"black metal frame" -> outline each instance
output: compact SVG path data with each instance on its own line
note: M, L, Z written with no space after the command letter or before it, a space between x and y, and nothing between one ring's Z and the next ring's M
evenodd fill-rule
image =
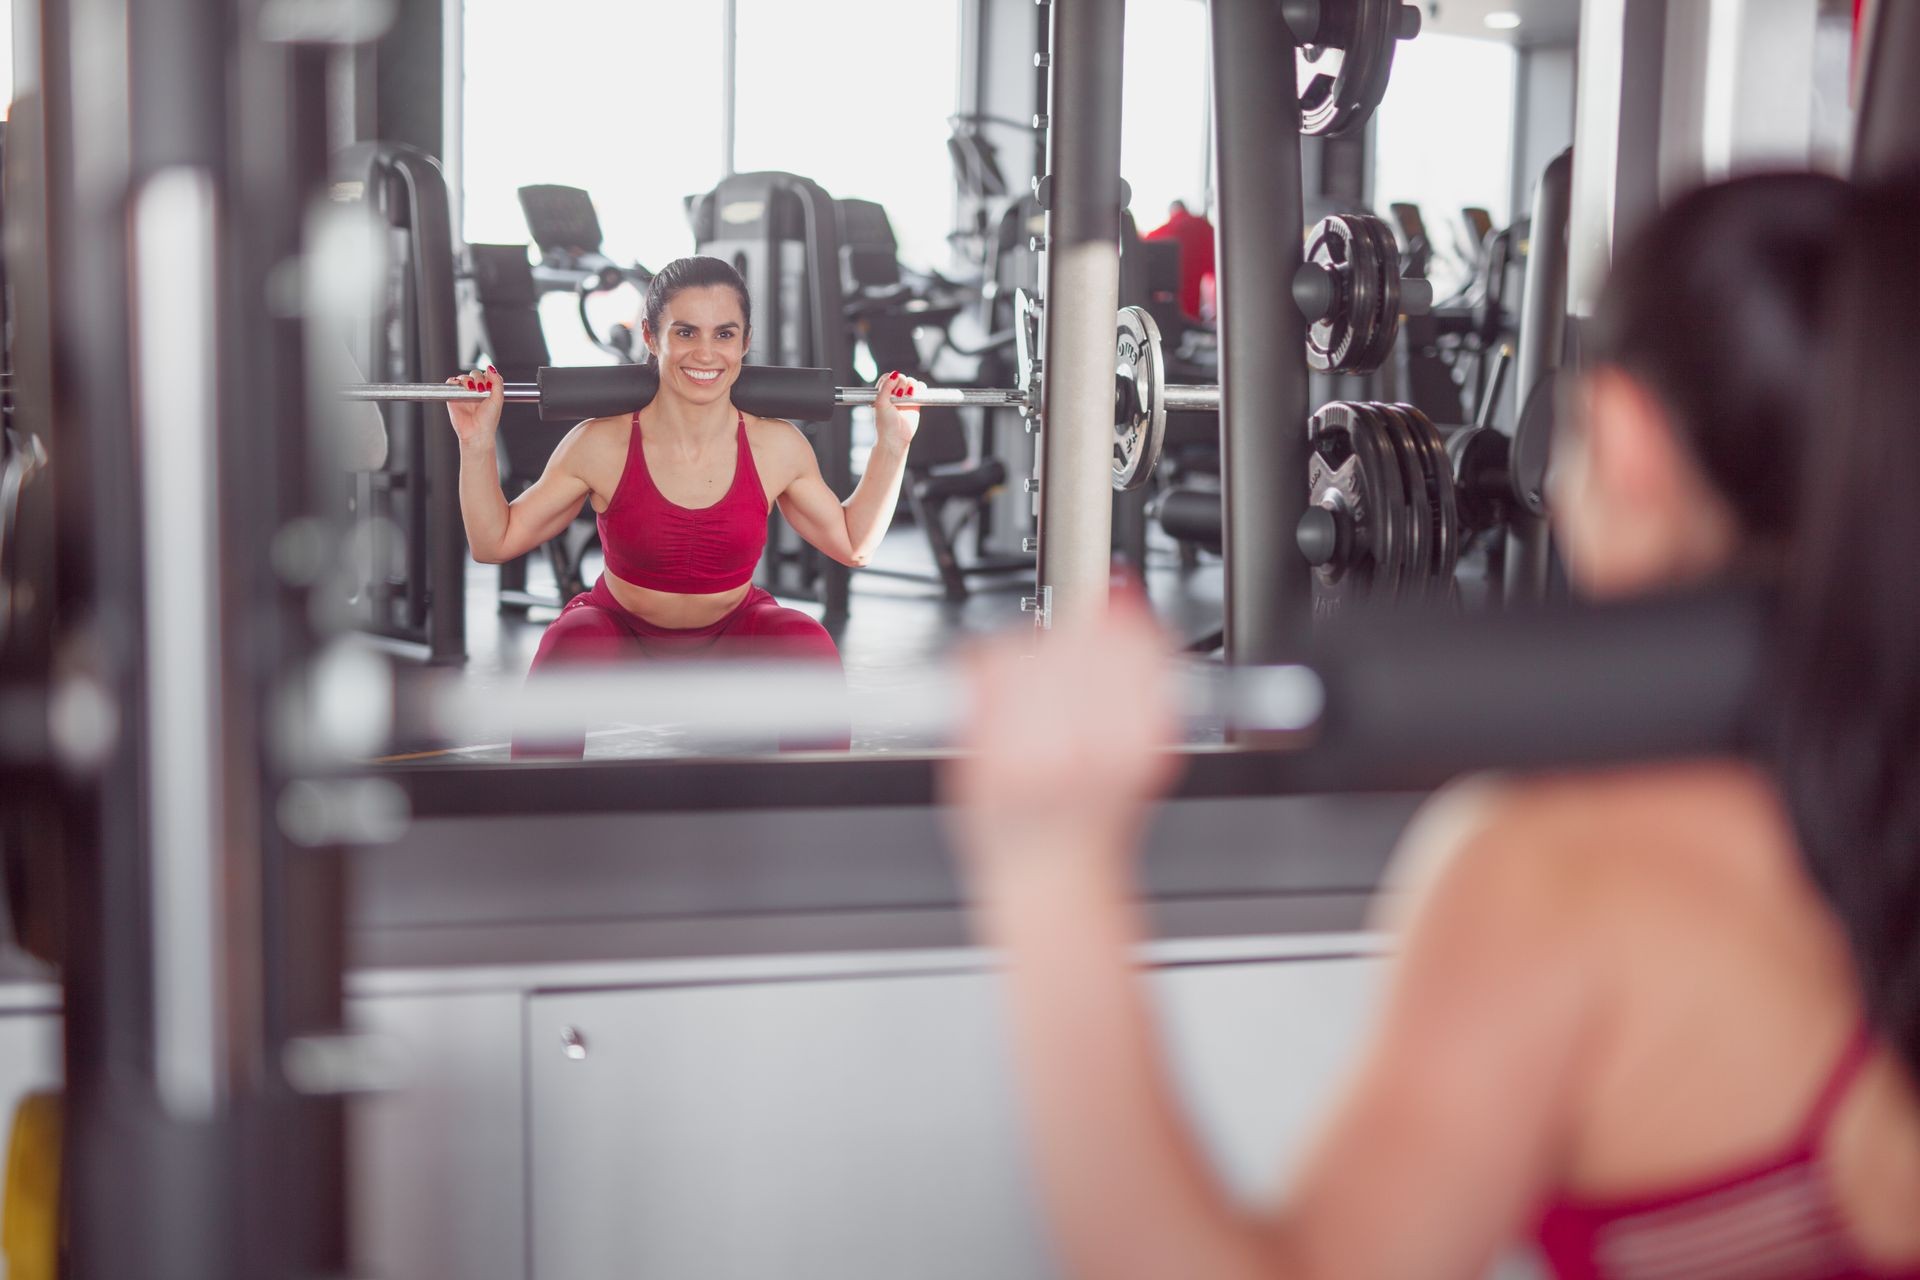
M45 415L57 531L52 633L64 680L79 681L113 709L96 750L66 750L45 769L58 826L29 854L60 867L65 1101L62 1204L65 1274L79 1280L137 1275L279 1280L349 1271L341 1102L297 1093L282 1068L289 1043L340 1028L345 898L337 849L294 847L274 822L275 800L299 769L280 718L314 644L308 586L285 580L271 558L277 532L322 513L323 450L309 438L308 351L292 299L314 199L324 192L326 45L268 41L258 0L43 0L36 46L15 53L37 62L38 172L19 174L45 191L46 241L16 248L45 257L51 353L26 401ZM190 424L211 457L213 502L188 522L212 533L208 546L149 510L155 454L190 444L158 434L166 404L128 371L170 355L211 396L210 412ZM186 737L211 746L170 775L179 788L159 795L161 742L182 717L165 693L184 687L220 713ZM214 651L176 655L151 643L168 610L205 609L216 625ZM156 601L148 597L147 552L191 562L207 592L196 600ZM189 805L215 819L205 844L185 851L158 815L166 803ZM186 298L140 298L176 269L195 269ZM167 972L182 941L206 960L205 971ZM179 316L180 331L140 322L142 306ZM125 80L98 74L101 65L126 67ZM169 253L195 236L193 259ZM191 319L212 317L204 338Z
M371 633L423 648L428 663L453 666L466 661L465 573L467 548L458 494L459 445L431 404L392 402L382 405L390 438L396 442L385 467L362 478L362 517L392 514L404 535L405 571L398 583L385 580L382 557L376 553L365 627ZM367 199L386 227L409 247L391 274L393 313L377 317L368 376L373 381L438 381L458 370L451 213L445 179L436 160L419 149L401 144L359 144L338 158L342 170L360 174Z
M1570 149L1549 162L1535 189L1516 369L1516 406L1526 406L1535 389L1562 365L1566 340L1569 266L1568 242L1573 166ZM1552 578L1553 553L1551 530L1546 517L1532 515L1516 503L1510 517L1502 572L1504 597L1509 605L1521 605L1546 599Z
M1220 419L1226 614L1224 632L1226 660L1240 665L1274 661L1309 628L1312 612L1311 574L1304 557L1289 553L1306 503L1309 400L1305 318L1291 295L1304 235L1299 93L1294 70L1296 47L1308 33L1291 31L1281 5L1267 0L1210 0L1213 80L1214 165L1218 211L1216 242L1221 400Z

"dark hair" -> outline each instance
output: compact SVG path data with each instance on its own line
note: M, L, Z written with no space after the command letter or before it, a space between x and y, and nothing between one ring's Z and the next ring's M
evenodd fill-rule
M745 327L751 328L751 300L745 280L736 268L724 260L709 256L688 256L671 261L654 275L646 290L644 313L649 332L657 334L664 309L674 296L687 289L722 286L732 288L739 297Z
M1920 334L1910 310L1913 283L1920 278L1920 195L1911 189L1866 189L1811 174L1740 179L1686 196L1657 218L1619 259L1587 338L1587 355L1640 379L1666 406L1706 475L1732 505L1750 536L1777 541L1782 607L1764 748L1790 812L1809 872L1845 927L1869 1016L1911 1069L1920 1073L1920 568L1920 512L1911 495L1920 474Z

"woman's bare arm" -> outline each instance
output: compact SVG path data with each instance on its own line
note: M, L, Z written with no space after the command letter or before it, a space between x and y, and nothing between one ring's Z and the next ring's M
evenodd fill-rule
M834 560L857 568L868 563L890 524L904 478L907 456L920 414L910 406L910 397L921 384L897 374L881 379L875 404L877 439L854 493L843 503L825 482L810 444L795 428L782 438L782 453L792 477L777 499L781 512L799 535Z
M573 520L590 491L583 464L591 443L586 438L598 420L581 423L570 431L550 456L539 480L509 504L500 485L497 446L498 427L504 403L504 381L490 368L447 381L493 392L487 402L448 403L449 418L459 440L460 466L458 489L464 528L473 557L483 563L501 563L518 558L557 535Z
M1172 731L1157 639L1140 618L1093 637L1050 636L1034 660L1001 650L978 660L967 755L954 763L947 782L982 933L1004 954L1012 1022L1043 1187L1067 1260L1075 1273L1104 1276L1289 1277L1471 1276L1517 1230L1551 1167L1575 1061L1593 1006L1567 909L1524 832L1497 818L1446 836L1440 871L1416 891L1378 1027L1287 1194L1271 1205L1241 1204L1221 1185L1179 1105L1134 955L1142 934L1131 862L1150 802L1173 772L1156 753ZM1429 822L1413 843L1441 840ZM1114 687L1145 692L1115 700Z

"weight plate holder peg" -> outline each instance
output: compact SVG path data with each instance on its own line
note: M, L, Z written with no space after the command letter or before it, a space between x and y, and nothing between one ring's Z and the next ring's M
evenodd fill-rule
M1158 326L1143 308L1131 306L1120 309L1117 317L1115 363L1115 395L1111 482L1116 491L1131 491L1144 485L1152 474L1164 444L1166 425L1166 391L1164 358Z
M1354 404L1337 401L1322 407L1309 421L1308 507L1295 534L1302 553L1312 567L1315 616L1338 616L1396 585L1405 545L1403 504L1397 466L1377 449L1377 428Z
M1386 92L1397 40L1415 38L1421 27L1420 9L1396 0L1322 0L1317 29L1295 52L1301 112L1301 132L1310 136L1342 137L1363 128Z

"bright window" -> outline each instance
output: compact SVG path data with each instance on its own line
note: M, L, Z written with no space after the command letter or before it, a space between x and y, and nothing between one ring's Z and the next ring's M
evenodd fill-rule
M1504 42L1425 34L1397 47L1387 93L1376 115L1374 205L1383 215L1394 201L1418 204L1436 253L1433 277L1442 293L1462 282L1460 269L1466 237L1461 210L1472 205L1488 210L1496 227L1509 223L1516 55Z
M1122 175L1132 188L1131 208L1141 232L1163 224L1172 201L1182 201L1193 213L1205 212L1208 149L1209 39L1206 5L1197 0L1131 0L1126 9L1125 58L1123 70Z
M955 195L946 147L950 117L957 109L956 79L959 60L959 0L836 0L831 6L798 0L739 0L737 14L737 107L736 166L740 171L783 170L811 179L836 197L859 197L882 203L888 212L904 260L923 266L945 267L949 257L946 238L953 225Z
M723 168L723 45L721 0L544 0L538 7L519 0L465 0L463 125L464 237L471 242L506 243L530 239L515 191L524 184L554 183L583 187L594 199L610 258L657 266L694 248L682 199L713 187Z

